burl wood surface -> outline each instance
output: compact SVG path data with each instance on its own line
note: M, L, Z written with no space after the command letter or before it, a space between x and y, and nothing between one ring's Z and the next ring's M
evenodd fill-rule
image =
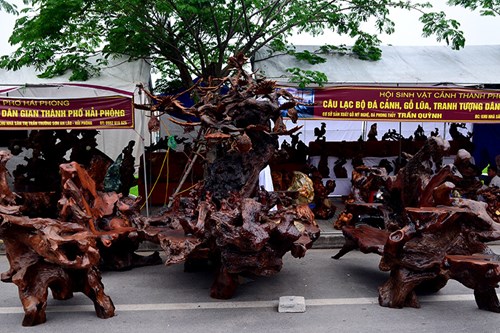
M449 271L450 277L460 282L469 288L473 289L476 303L480 309L496 312L500 312L500 304L495 289L500 281L500 257L495 254L475 254L470 256L462 255L446 255L445 260L445 266Z
M358 226L347 226L343 227L342 231L345 238L345 242L343 246L336 255L332 257L337 260L352 250L358 249L364 253L375 253L381 255L383 254L384 246L389 235L388 231L379 229L368 225L362 225Z

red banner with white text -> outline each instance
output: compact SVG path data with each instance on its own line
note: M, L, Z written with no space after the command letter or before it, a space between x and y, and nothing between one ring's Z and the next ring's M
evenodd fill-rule
M295 108L299 111L299 117L306 118L319 118L337 120L403 121L452 122L500 122L500 90L493 90L437 87L399 87L377 86L336 86L338 87L301 89L291 88L285 88L298 97L305 103Z
M73 129L77 128L84 129L134 128L134 111L132 98L121 96L106 96L103 97L57 99L37 99L15 98L0 97L0 129Z

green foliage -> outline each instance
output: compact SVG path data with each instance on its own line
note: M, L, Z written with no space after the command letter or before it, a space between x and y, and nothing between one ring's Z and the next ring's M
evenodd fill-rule
M291 75L288 82L296 83L300 88L304 88L314 83L320 86L324 86L324 84L328 82L328 78L324 73L317 71L307 70L303 70L297 67L286 69Z
M500 15L500 2L497 0L449 0L447 4L455 6L460 6L473 11L479 10L480 14L486 16L495 16Z
M423 33L423 37L428 37L434 34L436 35L436 39L439 41L443 40L454 49L457 50L461 48L465 45L465 39L462 32L458 29L460 25L456 20L447 20L444 11L439 13L428 13L423 15L420 19L423 24L424 22Z
M322 63L326 63L326 59L315 54L307 50L306 50L302 52L293 52L293 55L299 60L305 61L313 65Z
M343 44L341 45L331 45L327 44L319 47L319 49L320 53L325 54L330 54L334 53L338 54L343 55L349 54L351 52L351 48Z
M376 46L380 44L380 40L375 36L370 35L365 33L361 33L355 43L352 49L355 54L362 60L373 60L373 61L381 59L382 54L381 50Z
M241 52L250 58L265 46L276 52L295 54L298 58L311 64L324 62L321 53L355 54L361 59L376 60L381 57L377 33L394 33L394 22L388 17L392 8L399 8L421 12L425 36L432 35L456 48L463 46L464 40L457 22L446 18L443 13L431 13L429 3L416 1L358 0L132 0L25 0L27 8L22 10L9 42L17 47L15 53L0 58L0 67L13 70L30 65L44 71L43 77L57 76L67 71L72 71L72 79L84 79L96 74L101 63L90 62L89 58L102 53L105 59L119 55L133 59L147 57L151 59L155 69L163 75L162 82L165 88L169 81L176 80L186 87L190 86L194 77L226 76L229 68L226 62L229 57ZM291 33L308 33L318 36L325 31L332 31L358 39L352 47L330 45L317 52L296 52L287 41ZM450 0L450 3L473 9L482 8L484 16L498 13L497 1L485 0ZM326 82L325 78L313 72L291 70L292 75L304 77L317 83ZM15 11L4 0L0 0L0 10Z
M10 14L18 14L17 8L15 4L12 4L4 0L0 0L0 11L4 11Z

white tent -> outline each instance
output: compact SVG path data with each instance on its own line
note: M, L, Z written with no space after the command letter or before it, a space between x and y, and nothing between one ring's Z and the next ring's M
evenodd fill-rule
M14 71L0 70L0 96L6 97L47 99L62 98L77 98L98 97L118 95L129 97L133 97L135 103L144 103L146 98L137 87L138 83L148 88L150 83L150 65L146 60L128 61L124 59L115 59L110 61L108 66L102 70L99 76L93 77L86 81L69 81L69 74L48 79L42 79L36 76L40 73L33 68L29 67ZM145 146L150 144L149 134L145 128L145 118L142 111L135 110L135 129L107 129L101 130L97 138L98 142L98 148L114 160L131 139L135 141L135 152L136 162L143 151Z
M316 70L326 73L330 85L349 84L376 84L385 85L389 84L408 85L433 85L441 83L446 83L458 85L497 84L500 76L500 45L488 45L486 46L469 46L457 51L445 46L424 46L420 47L404 46L381 46L382 58L377 61L360 60L356 56L336 54L320 55L328 60L323 64L311 65L303 61L299 61L294 57L286 54L269 56L269 50L263 50L256 54L254 61L254 69L258 69L270 79L283 83L288 83L286 68L299 67L304 70ZM306 51L313 52L319 48L318 46L296 46L296 51Z

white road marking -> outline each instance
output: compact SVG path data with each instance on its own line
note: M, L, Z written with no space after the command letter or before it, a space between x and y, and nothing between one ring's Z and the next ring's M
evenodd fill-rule
M115 305L116 312L135 311L165 311L188 310L223 309L258 308L273 308L278 306L278 300L274 301L249 301L239 302L235 301L219 302L181 303L136 304L121 304ZM328 306L351 305L363 305L378 304L378 298L333 298L329 299L306 299L306 306ZM430 302L445 302L468 301L474 301L474 294L460 294L458 295L443 295L423 296L419 297L419 301L423 303ZM94 305L79 305L63 306L49 305L46 309L46 313L53 312L94 312ZM22 307L0 307L0 314L13 314L24 313Z

